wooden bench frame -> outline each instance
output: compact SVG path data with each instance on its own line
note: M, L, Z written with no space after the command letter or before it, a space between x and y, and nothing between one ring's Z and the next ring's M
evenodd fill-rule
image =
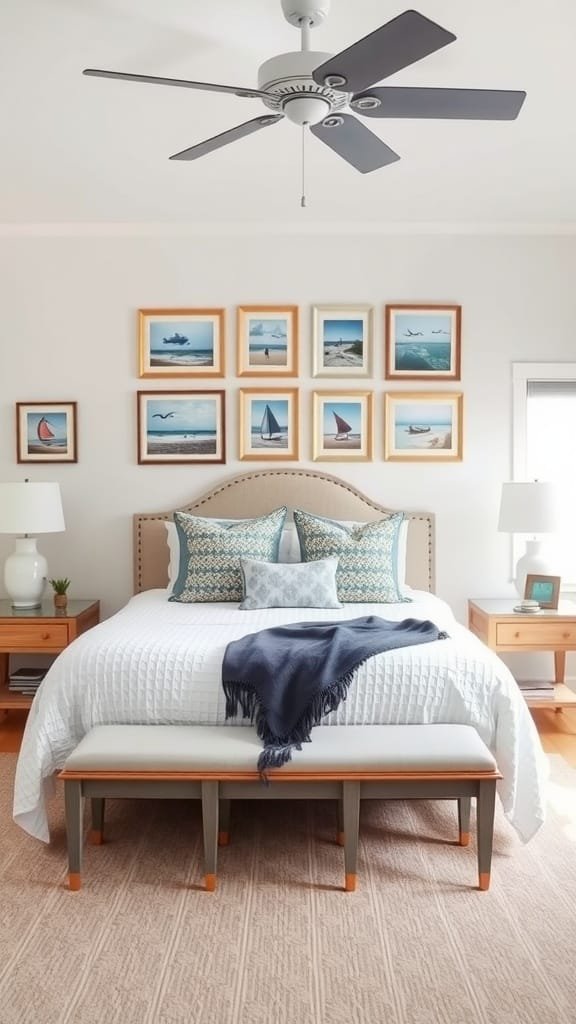
M204 881L206 890L215 891L217 878L217 845L227 845L229 834L229 801L236 799L333 799L338 801L338 842L344 847L345 891L354 891L356 887L360 803L362 799L437 799L458 800L459 845L466 846L469 841L471 799L475 797L477 805L478 888L483 891L489 889L490 881L496 785L501 776L498 771L484 772L333 772L317 771L290 773L280 770L270 770L267 774L270 785L264 785L257 772L235 772L81 771L63 770L58 777L64 781L69 868L69 889L78 891L81 886L83 823L83 798L92 800L92 829L89 837L95 845L103 842L105 798L202 799L204 854Z

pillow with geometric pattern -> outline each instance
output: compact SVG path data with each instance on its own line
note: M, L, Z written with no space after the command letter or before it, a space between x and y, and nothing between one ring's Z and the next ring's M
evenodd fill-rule
M269 563L247 559L241 559L241 567L244 584L244 597L239 607L243 610L283 607L304 608L340 608L341 604L338 599L336 588L336 571L339 563L335 557L321 560L297 563Z

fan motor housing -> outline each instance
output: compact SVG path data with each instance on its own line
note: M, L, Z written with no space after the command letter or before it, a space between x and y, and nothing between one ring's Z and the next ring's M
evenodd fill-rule
M282 112L296 124L317 123L333 111L343 109L349 102L349 94L330 87L318 85L312 77L312 72L319 66L331 58L333 54L317 51L295 51L277 55L260 66L258 73L258 88L268 92L269 96L263 100L265 105L276 112Z

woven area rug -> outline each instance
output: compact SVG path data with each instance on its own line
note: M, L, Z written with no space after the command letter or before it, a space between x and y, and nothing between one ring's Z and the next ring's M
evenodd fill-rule
M15 755L0 755L0 1021L4 1024L358 1024L573 1024L576 1019L576 772L554 756L549 821L533 841L523 847L498 811L491 891L477 892L475 849L456 847L456 806L438 802L366 802L362 809L358 892L344 894L342 852L334 843L335 809L329 802L250 802L234 804L232 845L220 851L218 892L203 892L198 802L118 801L109 805L109 843L86 851L82 892L72 894L65 888L66 866L61 793L50 806L54 843L49 848L25 835L10 820Z

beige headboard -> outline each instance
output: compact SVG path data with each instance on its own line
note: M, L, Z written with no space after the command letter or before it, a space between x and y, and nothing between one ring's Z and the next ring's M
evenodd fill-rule
M165 512L136 514L134 520L135 592L166 586L168 581L168 556L167 535L163 523L172 518L174 511L182 511L215 518L247 518L265 514L281 505L287 505L290 510L297 507L313 513L340 520L370 521L392 511L373 501L347 483L333 476L316 471L275 469L256 471L231 478L208 493L177 509ZM406 582L416 589L434 591L434 519L432 514L406 512L409 521Z

